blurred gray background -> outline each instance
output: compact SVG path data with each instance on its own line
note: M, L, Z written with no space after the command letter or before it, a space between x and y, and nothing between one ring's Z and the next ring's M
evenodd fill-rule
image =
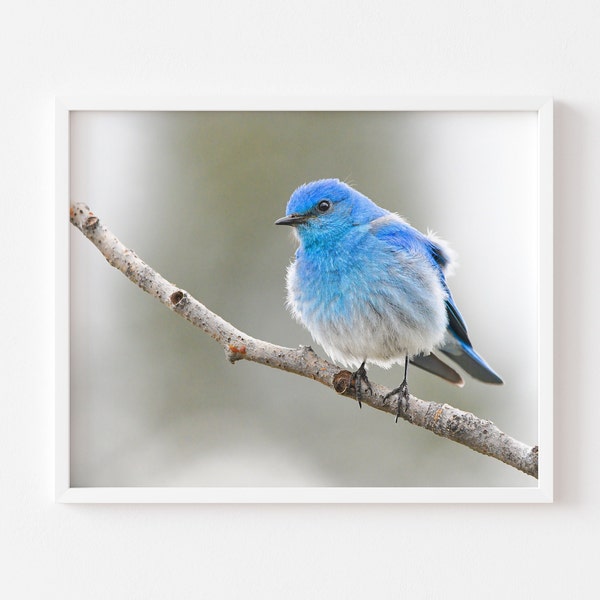
M462 390L415 369L409 371L410 392L425 399L451 404L493 421L511 436L533 445L537 443L537 290L536 113L510 112L85 112L71 113L71 198L88 205L119 238L166 278L190 292L211 309L248 334L289 347L313 343L308 333L292 320L285 308L285 271L296 247L289 230L272 225L284 212L289 195L299 184L322 177L342 178L386 208L398 212L420 230L433 229L459 253L459 268L449 283L476 348L505 379L504 387L487 386L468 377ZM353 402L309 380L243 361L231 366L217 343L140 290L112 267L78 231L71 227L71 486L536 486L536 481L501 463L384 414ZM387 371L372 366L369 376L376 382L396 387L403 377L400 366Z

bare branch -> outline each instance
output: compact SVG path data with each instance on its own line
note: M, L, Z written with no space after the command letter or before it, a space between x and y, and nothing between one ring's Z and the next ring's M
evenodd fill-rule
M237 329L207 308L187 292L169 282L126 247L107 229L84 203L71 204L70 220L100 251L109 263L124 274L146 292L208 334L222 346L229 361L247 360L307 377L334 389L339 394L355 399L355 391L350 373L321 358L309 347L294 349L282 347L251 337ZM448 405L423 400L411 395L408 405L402 410L400 416L409 422L429 430L437 435L462 444L478 452L495 458L533 477L538 477L538 450L512 438L504 433L491 422ZM372 394L361 397L362 403L396 416L397 401L384 399L389 389L372 383Z

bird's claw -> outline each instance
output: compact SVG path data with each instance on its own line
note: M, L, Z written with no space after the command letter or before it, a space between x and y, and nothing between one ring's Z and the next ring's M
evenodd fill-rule
M363 396L362 389L363 383L367 392L372 396L373 392L372 387L368 379L365 367L364 361L354 374L353 372L352 378L352 382L355 389L355 393L356 399L360 408L362 408L362 404L361 401Z
M404 380L399 387L395 388L385 396L385 400L387 400L394 396L399 396L397 406L396 418L395 422L397 423L399 417L402 412L406 413L408 408L410 395L406 379Z

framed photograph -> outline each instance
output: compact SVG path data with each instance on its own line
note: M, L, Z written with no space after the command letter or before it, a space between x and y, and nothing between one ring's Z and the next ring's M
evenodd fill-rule
M56 102L56 500L60 502L551 502L553 489L553 381L552 100L548 98L58 98ZM380 290L365 284L342 309L357 315L351 333L333 334L336 324L327 316L342 292L321 293L319 273L286 275L299 244L309 244L303 233L343 196L344 202L374 202L364 205L354 229L391 240L388 228L404 226L403 248L418 244L452 294L438 298L446 313L435 352L459 379L433 375L428 351L410 357L407 378L411 396L385 394L401 387L405 362L398 360L389 370L370 363L371 354L391 338L373 332L381 328L391 330L388 314L377 308ZM356 262L332 263L330 271L341 277L370 272L382 257L356 252ZM368 384L354 375L358 368L331 359L367 351ZM303 309L301 293L316 293L319 315L326 316L315 326ZM498 376L488 381L455 354L477 352L475 361ZM404 286L421 285L428 275L415 270ZM339 243L339 228L318 247Z

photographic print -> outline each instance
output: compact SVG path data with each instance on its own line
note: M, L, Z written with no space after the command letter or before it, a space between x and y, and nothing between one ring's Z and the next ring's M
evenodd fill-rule
M148 270L131 278L113 267L78 223L58 227L68 261L68 304L61 314L67 319L57 402L57 497L69 500L115 499L185 501L546 501L551 498L551 313L551 299L539 293L551 284L551 101L438 101L397 103L399 108L300 109L295 105L262 108L149 105L64 102L57 109L57 219L67 223L69 204L85 212L89 233L105 230L180 294L162 304ZM179 314L189 296L248 338L208 335ZM290 356L276 352L256 362L254 339L294 351ZM313 370L300 377L276 361L304 360L309 352Z

